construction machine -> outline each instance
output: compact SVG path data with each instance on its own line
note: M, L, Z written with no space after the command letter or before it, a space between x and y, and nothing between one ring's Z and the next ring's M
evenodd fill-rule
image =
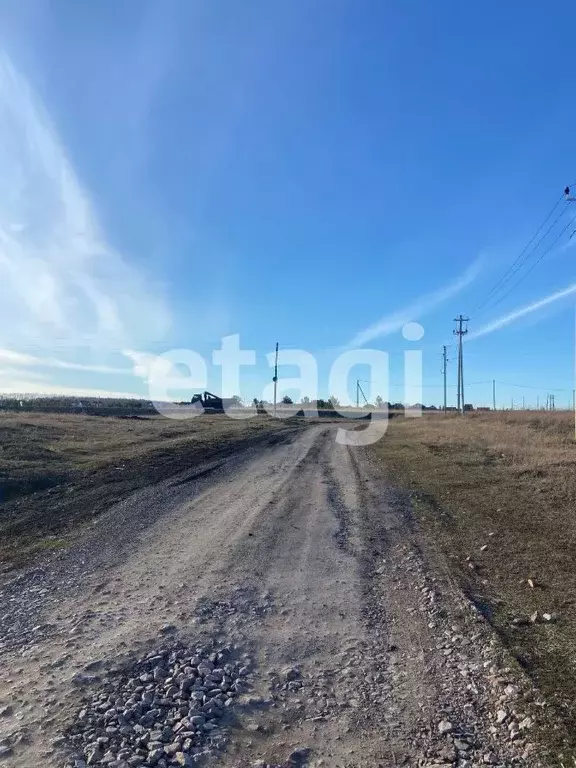
M207 391L193 395L191 400L191 404L200 404L206 413L223 413L226 409L234 407L238 404L234 398L222 398Z

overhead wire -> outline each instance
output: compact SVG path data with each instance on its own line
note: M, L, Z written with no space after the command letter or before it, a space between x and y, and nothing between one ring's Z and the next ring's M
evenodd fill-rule
M567 205L563 207L560 213L540 238L531 250L529 250L531 246L564 198L562 194L519 255L500 279L494 285L489 292L487 296L481 304L477 306L472 314L474 316L490 303L493 296L498 293L499 289L503 286L521 269L523 265L536 251L540 245L556 225L563 215Z
M499 305L514 289L520 285L523 281L555 246L562 236L569 228L572 225L576 222L576 216L575 214L548 247L544 251L540 256L520 278L513 284L511 288L496 301L492 306L493 308Z
M468 386L491 384L493 380L487 380L483 381L479 381L469 382ZM442 388L444 384L424 384L420 386L424 389L433 388ZM389 384L388 386L391 388L405 388L406 384ZM448 387L456 387L456 384L447 384Z
M541 387L533 385L523 384L518 384L509 382L497 381L496 383L500 384L504 386L514 387L524 389L528 389L544 391L557 392L570 392L574 390L567 388L547 387L545 386Z
M483 301L477 306L472 314L475 315L488 305L496 295L513 277L535 253L563 216L568 206L568 199L560 212L542 235L538 237L557 209L566 198L569 189L576 184L574 180L566 189L564 193L559 196L548 213L520 253L506 271L492 287ZM551 249L551 247L536 261L537 265ZM569 224L554 241L553 246L566 230ZM533 270L532 266L526 275ZM512 291L508 291L506 296ZM500 303L501 299L496 302ZM519 280L515 285L519 284Z

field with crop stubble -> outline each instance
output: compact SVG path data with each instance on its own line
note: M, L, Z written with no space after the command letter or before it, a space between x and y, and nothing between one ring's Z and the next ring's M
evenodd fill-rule
M576 683L576 570L574 563L576 539L576 447L574 440L574 415L569 412L532 412L526 411L444 416L440 414L416 419L391 421L387 436L371 449L387 480L410 494L417 522L429 542L445 556L451 575L486 616L520 664L555 709L558 728L567 729L575 741L576 709L574 694ZM555 734L547 733L548 740L555 741Z
M207 415L187 420L171 420L159 416L130 418L89 416L78 414L1 413L0 421L0 570L19 565L38 552L62 547L76 530L91 521L110 506L138 489L194 468L199 462L233 453L259 441L275 440L300 428L295 420L280 420L265 416L240 421L221 415Z

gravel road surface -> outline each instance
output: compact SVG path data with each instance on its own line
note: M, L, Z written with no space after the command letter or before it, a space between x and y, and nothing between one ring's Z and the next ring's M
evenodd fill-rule
M96 518L90 530L66 552L54 552L30 569L4 576L0 585L2 676L0 695L0 763L21 768L102 765L114 768L207 765L240 766L412 766L549 765L535 745L543 703L508 657L484 620L455 588L434 549L420 539L406 501L373 473L367 449L338 445L334 425L313 425L307 430L200 467L140 492Z

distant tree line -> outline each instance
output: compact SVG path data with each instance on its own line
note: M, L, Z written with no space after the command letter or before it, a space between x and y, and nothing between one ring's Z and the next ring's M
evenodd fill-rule
M331 411L338 409L347 410L351 409L368 410L382 410L386 409L396 411L403 411L406 407L425 410L438 410L437 406L433 405L428 406L423 404L417 403L407 406L399 402L393 403L386 401L380 396L376 396L374 403L364 403L359 406L351 405L342 405L336 396L330 396L327 400L320 398L315 401L306 396L302 397L300 401L296 402L290 396L284 395L278 405L291 406L296 410L300 406L304 409L330 410ZM260 409L269 409L272 405L272 403L255 398L251 401L253 406Z
M142 416L153 415L157 412L152 402L144 399L59 396L41 396L26 394L11 394L9 395L0 395L0 411L18 412L16 411L70 413L83 413L89 415L124 416ZM342 406L337 396L331 396L327 399L318 398L315 402L305 395L298 404L286 394L278 404L295 412L316 409L320 411L356 410L356 406L348 405ZM401 403L391 403L377 396L374 403L365 403L358 408L362 411L377 410L403 411L406 407ZM272 408L272 403L254 398L251 403L259 412L267 412ZM437 410L436 406L427 406L417 403L410 407L426 410ZM236 403L235 407L242 408L244 404L240 396L236 395L232 399Z

